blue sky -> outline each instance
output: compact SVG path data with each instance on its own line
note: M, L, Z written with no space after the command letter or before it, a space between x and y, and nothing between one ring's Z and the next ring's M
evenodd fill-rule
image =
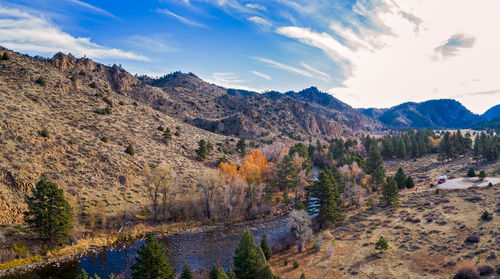
M195 73L205 80L227 87L234 87L259 91L272 90L286 91L315 86L356 107L387 107L406 101L420 101L433 98L455 98L474 111L480 113L500 101L500 85L495 73L500 57L497 50L500 44L493 35L500 23L494 11L500 8L497 0L485 0L481 7L466 0L445 0L429 3L407 0L362 0L340 1L300 0L161 0L151 1L33 0L0 1L0 44L13 50L34 55L51 56L59 50L79 56L85 55L105 64L122 64L129 72L157 76L178 70Z

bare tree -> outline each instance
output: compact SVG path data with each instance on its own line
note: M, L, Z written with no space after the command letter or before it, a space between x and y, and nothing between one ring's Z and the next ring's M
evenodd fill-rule
M277 142L270 145L265 146L260 149L263 154L268 161L269 162L276 163L288 152L286 147L283 143Z
M165 217L167 208L169 207L168 202L171 199L167 196L171 193L171 187L173 183L174 178L173 173L169 167L165 166L159 166L152 170L153 171L146 170L145 180L145 184L148 190L152 204L153 213L155 223L158 219L158 216L160 212L160 204L163 200L164 217Z
M299 252L301 252L305 246L306 241L312 237L311 220L308 214L305 210L293 210L289 216L289 223L295 234L297 242Z
M218 204L214 201L219 197L218 193L220 189L221 184L221 180L219 176L213 171L206 171L199 183L202 190L202 195L204 202L204 208L206 219L210 219L214 218L213 213L213 208Z

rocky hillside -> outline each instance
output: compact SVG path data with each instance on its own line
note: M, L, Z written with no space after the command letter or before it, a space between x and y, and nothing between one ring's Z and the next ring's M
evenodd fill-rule
M176 72L157 79L146 77L140 78L143 82L163 90L164 94L155 96L143 96L142 101L146 102L156 109L183 120L193 125L212 132L248 138L263 141L283 140L289 138L301 140L327 136L351 136L361 132L381 128L381 124L363 115L348 105L341 102L328 94L319 92L315 87L297 93L291 92L284 94L277 92L270 92L263 94L243 90L227 89L214 85L205 82L193 74L187 74Z
M473 113L456 100L448 99L441 99L437 100L431 100L419 103L409 102L387 109L361 109L360 111L366 115L374 118L391 127L440 128L463 128L468 127L481 120L480 116Z
M234 149L234 139L197 128L150 106L148 100L161 100L165 95L162 90L145 84L118 66L108 67L85 58L77 59L71 55L57 54L51 59L29 57L7 51L10 59L0 61L0 158L0 225L20 222L25 206L23 199L25 193L43 176L58 183L65 188L72 203L79 209L98 204L105 205L106 214L115 215L122 209L141 209L148 201L147 192L142 182L144 170L162 164L170 166L177 175L177 183L184 189L196 183L203 171L214 167L218 158L224 154L216 150L207 163L197 161L194 152L200 139L208 139L215 145L225 145ZM163 138L158 126L167 127L180 134L167 143ZM136 150L134 156L127 154L125 149L132 144ZM240 160L234 155L227 155L233 162Z

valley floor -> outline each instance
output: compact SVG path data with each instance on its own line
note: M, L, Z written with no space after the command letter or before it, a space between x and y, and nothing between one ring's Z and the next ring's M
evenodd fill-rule
M313 246L314 240L309 241L308 250L299 254L296 247L285 253L273 256L271 262L274 272L283 278L299 278L303 272L306 278L451 278L461 266L469 264L489 265L494 267L500 264L500 192L500 183L490 187L474 187L466 189L446 190L441 189L437 192L428 186L442 173L452 177L464 176L469 167L473 166L477 169L485 169L489 175L497 175L500 170L499 163L473 163L468 156L450 162L438 163L433 155L414 161L398 160L387 162L386 167L389 173L394 173L400 165L406 172L416 178L417 188L400 192L400 207L393 209L376 204L373 209L365 207L346 213L344 220L328 230L317 235L315 239L320 245L319 251L314 251ZM375 244L381 235L388 241L389 249L382 253L375 250ZM481 215L486 210L495 215L491 221L481 221ZM469 243L464 240L471 234L479 235L479 243ZM298 261L299 267L294 269L293 261ZM378 196L373 193L372 199L377 202Z

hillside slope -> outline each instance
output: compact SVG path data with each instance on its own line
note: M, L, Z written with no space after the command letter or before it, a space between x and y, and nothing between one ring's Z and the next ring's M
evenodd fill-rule
M77 59L70 55L57 54L51 59L26 57L9 51L10 60L0 61L0 167L0 226L20 222L25 206L23 198L27 191L43 176L60 184L78 209L87 207L91 204L104 204L107 215L117 215L120 209L141 209L149 200L142 182L144 169L162 164L169 165L177 174L177 183L182 187L189 187L197 181L204 170L215 167L215 160L223 155L216 150L209 161L204 163L196 161L194 151L200 139L207 139L216 144L233 144L230 138L194 127L164 113L142 104L136 99L163 95L162 91L141 82L118 66L108 67L85 58ZM167 144L163 139L159 126L168 127L174 132L178 126L180 134ZM130 143L135 147L135 156L124 152ZM112 114L99 114L95 112L105 113L108 106ZM103 135L108 138L110 142L102 142ZM235 162L239 158L229 158Z
M481 115L481 119L485 121L489 121L500 117L500 104L497 105L489 109L483 114Z
M480 116L474 114L457 101L450 99L441 99L437 100L431 100L419 103L411 102L404 103L390 108L377 110L373 109L361 109L360 111L366 115L377 119L383 123L391 127L403 127L426 128L465 128L480 120Z

